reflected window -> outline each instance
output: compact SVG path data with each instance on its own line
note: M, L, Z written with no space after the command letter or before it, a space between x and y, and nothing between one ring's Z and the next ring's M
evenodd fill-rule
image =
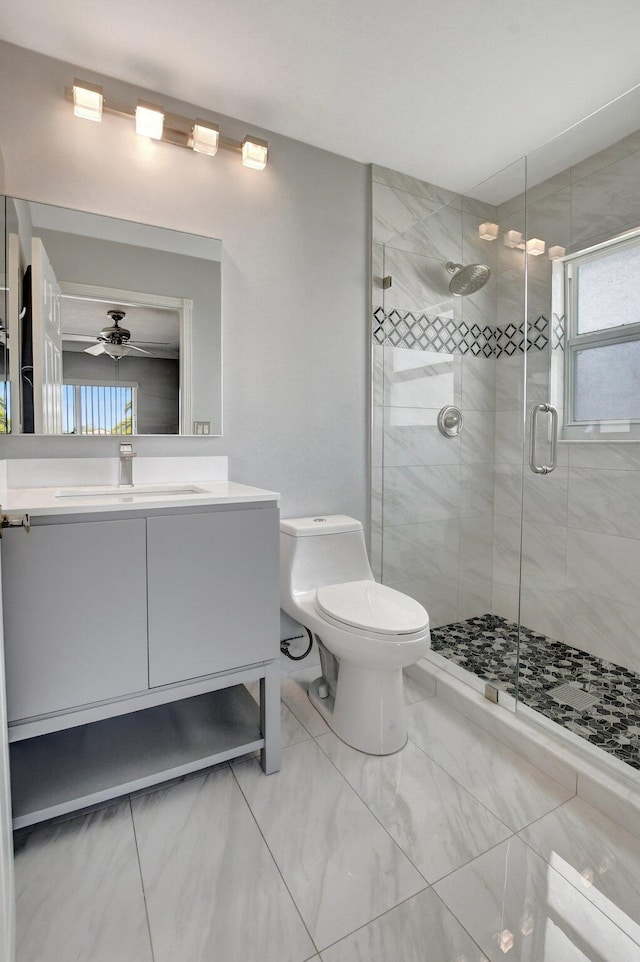
M131 435L136 433L137 405L137 384L120 382L95 384L73 383L64 383L62 393L63 433L83 435Z
M569 426L621 422L640 422L640 235L636 232L565 259L564 274L567 329L565 349L565 424Z

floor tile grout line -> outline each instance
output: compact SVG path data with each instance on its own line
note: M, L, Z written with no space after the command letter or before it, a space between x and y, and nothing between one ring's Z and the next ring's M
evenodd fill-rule
M484 802L480 799L465 785L457 778L449 772L420 745L409 736L408 741L423 754L447 776L453 780L457 785L471 797L489 814L499 822L512 834L515 830L509 825Z
M365 800L338 767L321 745L314 739L318 747L333 766L348 787L364 805L392 842L417 872L425 882L427 887L432 884L425 878L424 873L420 871L411 858L394 838Z
M409 737L409 741L417 748L445 774L451 778L479 804L490 814L500 822L511 834L517 831L502 818L498 815L469 788L460 781L460 779L453 775L444 768L443 765L434 758L419 744Z
M482 858L500 846L509 842L518 837L517 832L511 832L511 834L505 838L495 843L484 851L474 856L465 863L442 876L432 883L431 886L435 891L435 886L449 878L457 872L466 868L474 862Z
M145 909L145 915L147 923L152 960L155 962L155 954L148 907L143 873L135 823L132 799L130 794L127 798L131 820L137 859L139 873Z
M326 946L320 952L324 952L350 938L358 932L363 930L375 922L383 918L403 905L427 891L431 891L431 886L427 883L425 887L401 900L396 905L392 906L370 920L362 924L352 931Z
M472 942L479 950L482 954L481 958L486 962L486 958L491 954L489 952L485 953L479 942L474 938L458 916L439 893L434 888L433 890L436 897L445 909L456 921Z
M320 951L315 940L312 935L295 898L289 887L272 850L268 843L255 814L246 795L243 790L237 777L234 766L232 764L230 768L235 782L242 796L261 837L281 879L284 886L299 917L315 951L315 955L318 955ZM305 962L309 962L309 960L314 958L314 955L306 957ZM248 759L245 761L254 761L257 765L257 759ZM286 747L282 752L286 752Z

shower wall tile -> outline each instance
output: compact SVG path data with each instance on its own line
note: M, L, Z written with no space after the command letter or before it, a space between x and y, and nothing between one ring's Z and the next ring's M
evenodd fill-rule
M522 506L522 477L523 471L522 464L495 464L494 493L494 514L517 518L520 518Z
M384 292L383 304L386 311L396 309L402 312L409 311L443 317L461 317L461 306L460 299L453 296L448 290L449 276L445 271L442 259L387 247L384 254L384 274L392 277L392 286Z
M527 207L527 236L546 240L547 248L559 245L569 249L571 244L571 188L567 186L561 190L529 203ZM529 272L532 268L537 269L543 266L550 271L551 263L546 255L529 258Z
M396 237L401 237L414 226L430 215L442 205L428 198L373 182L372 187L373 214L372 221L373 243L380 244L392 243Z
M370 562L374 576L377 581L382 581L382 562L383 540L382 511L382 479L383 475L382 468L372 467L371 472L371 523Z
M519 578L520 556L520 525L519 520L495 515L494 522L493 567L493 580L505 586L517 588Z
M438 408L429 409L398 407L386 407L374 409L375 436L379 437L383 446L385 467L399 466L460 464L461 436L449 438L442 435L437 426ZM376 453L377 463L382 464L382 451Z
M640 607L615 601L606 595L572 589L566 593L565 619L563 629L564 639L568 644L640 674Z
M460 512L460 469L457 464L447 465L396 467L385 466L383 481L383 520L385 525L401 525L457 518Z
M459 552L459 520L451 520L384 527L384 542L383 579L385 584L396 584L407 581L436 578L443 575L453 575L457 577Z
M520 615L522 625L533 631L538 632L559 641L563 641L564 622L565 592L562 586L555 582L537 575L526 576L523 570L522 588L520 603Z
M434 205L455 204L461 205L460 195L447 189L396 171L373 164L372 169L372 179L374 183L383 184L401 191L405 191L430 200Z
M527 467L525 471L524 486L524 499L523 514L525 519L533 521L540 520L557 525L566 526L568 509L568 468L559 466L549 475L535 475Z
M385 384L384 389L384 404L394 407L429 408L439 409L445 405L461 403L461 382L462 356L410 350L386 346L384 361Z
M494 276L497 270L497 252L498 240L490 241L482 239L479 235L479 225L488 218L471 213L463 208L462 217L462 247L463 263L482 263L488 265Z
M492 613L507 620L514 622L518 621L519 601L519 592L517 586L503 584L497 581L494 574L492 585L492 600L491 609Z
M523 262L520 262L515 266L500 273L497 278L497 293L496 320L497 326L504 327L510 324L519 329L523 328L524 304L525 300ZM522 252L514 252L520 254L522 259Z
M636 226L640 220L640 158L635 153L573 183L571 193L571 228L573 250L626 229Z
M640 471L640 443L618 441L614 442L590 442L569 444L569 464L571 469L578 468L587 468L603 470L633 470ZM606 476L603 476L603 482L606 482Z
M467 297L462 300L461 310L462 318L470 327L476 324L482 328L488 325L493 327L495 323L497 304L497 279L492 275L486 286L471 296ZM463 261L468 263L468 258L463 257Z
M518 464L522 463L523 451L522 447L523 441L523 415L521 411L514 410L512 411L496 411L495 457L497 462L504 464L509 463Z
M638 508L640 497L640 472L625 470L608 470L605 475L601 470L583 468L572 468L569 473L569 499L568 522L570 527L618 535L628 538L640 539L640 512Z
M493 514L494 502L494 473L492 464L462 464L460 470L460 517Z
M491 577L493 538L493 518L491 514L480 516L460 518L460 557L459 568L460 572L483 572L485 576Z
M430 628L434 628L453 623L457 620L458 604L458 578L457 573L452 575L420 580L401 582L392 586L398 590L412 597L425 607L429 615Z
M385 266L384 247L378 244L372 244L372 251L371 269L372 295L372 305L376 306L383 303L385 292L383 286L383 278L385 275Z
M494 412L495 408L495 389L497 370L495 358L477 357L466 355L462 359L462 384L461 397L463 412L469 410Z
M569 169L572 183L621 160L629 155L640 151L640 129L610 146L592 155Z
M567 588L608 596L613 600L625 604L633 604L638 602L638 573L640 569L640 541L633 539L569 528L568 532L567 549Z
M372 402L374 406L381 406L384 402L384 346L373 343L371 346L372 354L372 366L371 370L372 390Z
M497 207L491 204L467 195L462 195L462 210L476 216L480 222L496 222L497 218Z
M563 589L565 584L567 543L567 530L565 526L551 524L536 520L524 520L523 525L523 549L522 568L524 581L528 583L530 579L542 578Z
M493 463L494 453L495 417L493 412L466 410L464 414L464 425L459 439L461 443L460 453L462 462L468 464Z
M420 253L439 260L443 266L448 261L460 262L462 255L462 211L454 206L445 206L424 215L421 219L403 233L395 236L387 242L386 247L414 253Z
M497 207L498 218L504 219L515 212L522 211L526 200L527 205L536 203L549 195L554 194L563 188L568 186L570 181L570 174L568 168L534 186L528 188L526 194L521 192ZM522 178L524 186L524 166L523 168ZM535 163L535 154L533 158Z
M492 579L483 571L466 571L459 574L457 621L461 621L481 616L491 611L492 597Z
M524 383L524 369L522 353L518 354L511 357L506 356L499 358L499 363L496 367L495 411L508 411L521 410L523 401Z

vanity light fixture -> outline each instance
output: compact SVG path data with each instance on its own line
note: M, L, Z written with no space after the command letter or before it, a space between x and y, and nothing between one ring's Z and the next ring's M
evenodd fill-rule
M525 246L524 236L522 233L515 230L509 230L504 234L503 242L505 247L510 248L524 250Z
M136 134L158 140L162 139L163 134L165 114L163 108L151 103L143 101L138 101L135 110L135 118Z
M246 136L242 143L242 157L243 165L252 169L262 170L267 166L268 152L268 142L264 140L254 137Z
M104 99L102 88L88 82L75 79L73 86L65 89L65 97L73 102L75 116L100 122L104 112L135 119L136 134L212 156L221 148L241 154L244 167L262 171L268 163L268 142L248 134L241 142L221 136L217 124L201 119L194 120L165 111L163 107L146 101L139 101L135 108Z
M488 222L479 225L479 238L488 241L492 241L498 239L499 225Z
M192 141L192 149L197 152L206 154L214 157L218 150L220 137L218 125L200 119L196 119L193 126Z
M96 122L101 122L104 98L103 95L103 87L75 79L72 90L73 94L74 111L74 115L78 117Z
M566 255L566 248L557 244L556 246L549 247L548 252L548 256L551 261L556 260L562 258Z
M530 238L526 244L526 252L534 256L539 256L545 253L546 247L546 243L544 240L537 238Z

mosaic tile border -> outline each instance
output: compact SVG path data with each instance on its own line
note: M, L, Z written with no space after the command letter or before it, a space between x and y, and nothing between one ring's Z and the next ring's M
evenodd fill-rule
M640 769L640 675L526 628L522 627L520 645L520 672L518 695L522 702L636 769ZM496 616L488 614L431 630L431 647L435 651L484 680L496 682L498 686L514 695L516 690L518 625ZM549 692L566 682L577 684L598 698L598 703L581 711L556 702Z
M376 307L373 312L373 339L376 344L393 346L431 352L492 357L509 356L525 350L525 339L521 328L511 322L504 326L469 324L462 320L393 309L387 312L383 307ZM549 341L548 333L549 321L541 314L531 326L526 342L526 350L544 350Z

